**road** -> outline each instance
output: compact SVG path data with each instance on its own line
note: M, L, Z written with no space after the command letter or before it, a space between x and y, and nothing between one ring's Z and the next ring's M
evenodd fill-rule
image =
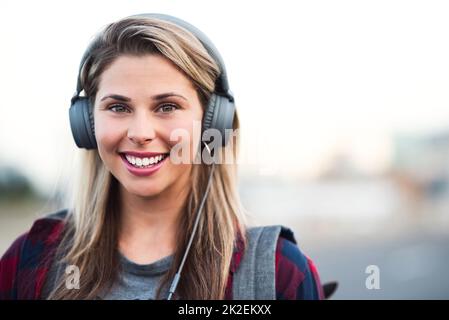
M449 299L449 273L447 272L449 264L449 233L431 232L421 230L413 232L408 232L385 239L381 236L365 240L355 238L351 241L325 246L311 247L310 253L319 270L321 278L323 283L333 280L339 281L339 287L333 298L338 299ZM379 272L379 289L366 289L366 279L373 274L365 273L368 265L377 265Z

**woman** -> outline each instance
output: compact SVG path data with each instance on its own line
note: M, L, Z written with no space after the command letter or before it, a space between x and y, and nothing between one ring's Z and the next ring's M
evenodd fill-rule
M177 299L321 299L323 294L317 271L312 262L298 248L292 232L285 227L248 228L237 192L236 165L239 123L227 82L224 65L217 51L201 31L181 20L166 15L148 14L124 18L109 25L93 40L81 62L77 92L73 98L70 113L72 131L77 145L82 148L82 169L73 204L70 208L36 221L30 231L18 238L5 254L0 263L0 299L34 298L41 299ZM232 129L232 140L226 129Z

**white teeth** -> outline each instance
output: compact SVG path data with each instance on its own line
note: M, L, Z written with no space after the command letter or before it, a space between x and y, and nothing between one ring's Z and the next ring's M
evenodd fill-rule
M128 161L129 162L134 165L136 164L135 158L133 156L127 155L126 154L126 158Z
M159 155L159 156L147 158L148 157L142 158L140 158L128 155L125 155L125 156L128 161L128 162L137 167L142 167L150 165L155 164L162 160L163 156L164 155Z

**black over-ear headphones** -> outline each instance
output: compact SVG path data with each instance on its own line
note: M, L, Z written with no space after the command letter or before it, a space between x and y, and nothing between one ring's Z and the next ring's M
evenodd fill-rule
M185 21L169 15L163 14L150 13L131 16L127 18L153 18L173 23L191 32L202 44L211 56L219 66L221 72L216 82L214 91L211 96L203 116L202 125L202 137L204 131L208 129L215 129L220 132L222 139L222 146L226 145L229 139L229 134L232 127L235 111L234 97L229 87L225 65L217 49L206 35L196 27ZM76 91L71 100L71 106L69 110L70 123L73 136L76 143L79 148L92 149L96 149L97 145L95 137L93 111L88 97L79 95L83 89L81 85L81 71L85 63L90 57L93 50L97 44L98 36L90 44L84 54L80 63Z

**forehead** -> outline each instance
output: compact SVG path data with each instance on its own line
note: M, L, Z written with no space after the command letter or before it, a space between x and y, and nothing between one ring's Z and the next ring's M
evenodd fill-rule
M161 91L181 91L185 93L194 92L194 87L190 79L169 60L161 55L149 55L139 56L123 55L119 57L104 70L100 77L100 79L98 91L111 90L118 90L130 92L140 92L155 93Z

